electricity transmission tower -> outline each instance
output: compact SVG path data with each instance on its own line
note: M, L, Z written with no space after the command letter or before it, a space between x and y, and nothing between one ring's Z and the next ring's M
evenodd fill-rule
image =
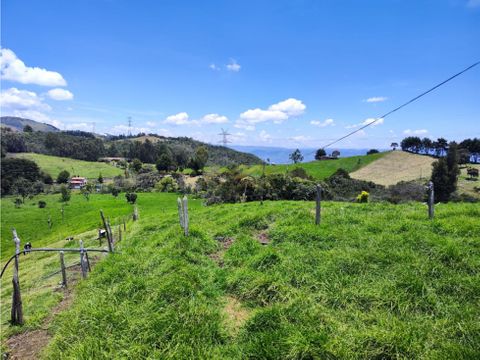
M127 117L128 123L128 136L132 136L132 117L130 116Z
M228 143L232 143L231 142L227 137L232 135L227 132L229 131L227 131L222 128L222 132L219 134L218 135L222 136L222 140L219 142L221 143L226 147Z

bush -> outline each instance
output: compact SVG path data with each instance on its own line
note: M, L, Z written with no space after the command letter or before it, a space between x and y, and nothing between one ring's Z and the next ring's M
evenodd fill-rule
M388 201L396 204L404 202L413 201L424 201L425 199L426 193L424 185L418 183L414 181L407 182L403 181L394 185L388 186L388 192L387 199Z
M136 179L135 188L138 191L150 191L155 187L156 183L162 179L162 175L158 173L154 172L147 172L149 173L145 173L137 175Z
M60 172L57 177L57 183L60 184L64 184L68 183L70 177L70 173L66 170L64 170Z
M160 181L156 183L155 188L157 191L162 192L177 192L178 190L178 186L175 180L170 176L165 176L165 177L160 180Z
M363 191L357 196L356 201L356 202L361 203L367 203L369 198L369 193L365 191Z
M292 177L296 177L304 179L309 179L309 177L305 169L300 167L297 167L290 171L289 174Z
M68 188L64 185L62 185L60 189L61 195L61 201L64 202L68 202L70 200L71 196L71 192L69 188Z
M41 201L38 202L38 207L41 208L45 208L47 204L46 202L41 200Z
M379 153L379 150L375 149L371 149L367 151L367 155L369 155Z
M118 197L119 193L120 193L120 189L116 187L112 187L111 192L111 193L115 198Z
M126 193L125 196L127 200L127 202L131 204L135 204L137 199L137 194L135 193Z

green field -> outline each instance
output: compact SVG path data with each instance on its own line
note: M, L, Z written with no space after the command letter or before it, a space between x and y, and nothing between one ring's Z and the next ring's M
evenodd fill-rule
M342 168L350 172L354 171L384 156L387 152L374 154L341 158L334 160L327 160L317 161L295 164L267 165L265 168L265 174L283 174L297 167L300 167L306 170L307 174L316 179L321 180L327 178L333 174L337 169ZM262 174L262 165L244 166L241 166L242 170L246 175L259 176Z
M97 179L100 173L105 178L111 178L118 175L122 175L123 173L122 169L113 166L102 162L92 162L61 157L32 153L19 153L15 154L11 154L11 156L28 159L36 162L40 169L51 175L55 179L60 171L67 170L72 176L77 175L91 179Z

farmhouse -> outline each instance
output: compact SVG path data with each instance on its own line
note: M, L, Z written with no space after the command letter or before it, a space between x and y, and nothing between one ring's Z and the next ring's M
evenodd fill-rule
M69 186L72 189L80 189L84 187L87 183L87 179L83 177L73 177L70 179Z

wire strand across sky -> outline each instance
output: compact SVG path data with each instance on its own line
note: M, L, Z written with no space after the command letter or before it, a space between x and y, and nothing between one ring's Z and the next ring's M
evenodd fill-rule
M384 119L388 116L395 112L412 103L424 96L433 91L452 80L480 64L480 60L459 72L453 75L424 92L413 98L399 106L370 122L339 138L333 141L322 147L320 147L324 149L339 142L344 139L349 137L358 132L374 124L382 119Z

